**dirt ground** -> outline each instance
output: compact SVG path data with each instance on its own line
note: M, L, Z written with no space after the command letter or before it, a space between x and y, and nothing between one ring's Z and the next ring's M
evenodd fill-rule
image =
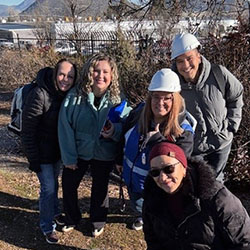
M88 175L82 182L79 189L79 201L83 218L80 224L76 229L69 233L65 233L61 232L61 228L57 228L58 234L60 240L59 245L50 245L46 243L40 231L38 224L39 215L38 210L38 204L39 184L36 175L28 170L26 159L22 153L20 144L18 138L12 135L5 127L9 121L9 113L11 97L11 93L0 88L0 136L1 140L0 149L0 249L10 250L23 249L41 250L46 249L65 249L69 250L100 249L118 249L127 250L146 249L146 245L143 237L143 232L137 232L131 229L131 225L133 221L133 215L129 207L128 196L124 187L127 208L124 213L120 212L119 186L111 182L109 190L110 198L110 209L107 223L103 235L95 239L90 236L89 216L88 212L90 201L90 192L91 180ZM250 192L238 192L234 190L233 192L240 198L250 214ZM60 188L59 192L60 202L61 202L62 193Z
M50 245L46 243L38 225L39 219L38 205L39 183L35 174L28 170L27 161L22 152L19 139L7 130L6 126L9 121L9 114L12 92L5 91L4 89L0 89L0 136L1 140L0 149L0 249L10 250L23 249L43 250L44 249L68 249L106 249L145 249L146 247L142 232L137 232L131 229L133 218L132 212L129 206L128 198L125 187L123 188L125 195L126 209L124 213L120 212L121 204L119 197L119 186L113 182L110 182L109 190L110 202L110 209L106 227L103 235L95 239L90 236L89 213L91 178L86 175L79 188L79 202L82 212L83 219L78 227L70 233L63 233L60 227L57 229L60 240L59 245ZM62 193L60 184L59 195L62 204ZM61 176L58 181L61 185Z

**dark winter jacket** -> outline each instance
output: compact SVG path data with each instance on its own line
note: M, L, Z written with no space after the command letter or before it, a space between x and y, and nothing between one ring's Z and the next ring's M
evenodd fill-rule
M23 129L21 136L22 143L32 171L39 172L40 170L40 164L49 164L57 162L60 158L60 154L57 131L58 116L61 103L64 97L64 94L56 88L53 78L53 69L48 67L39 71L36 78L37 87L33 88L27 97L23 112Z
M211 167L202 162L193 161L189 161L187 175L184 180L183 185L177 193L172 195L182 194L183 208L181 215L178 220L169 210L168 202L170 195L157 186L152 177L148 176L145 182L143 212L144 232L148 250L161 250L165 249L174 250L246 250L250 250L250 219L246 211L238 198L233 195L224 185L216 181L214 173Z

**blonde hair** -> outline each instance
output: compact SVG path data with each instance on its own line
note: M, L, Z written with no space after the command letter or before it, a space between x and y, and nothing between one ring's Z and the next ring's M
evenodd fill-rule
M92 92L93 80L93 75L94 69L98 62L101 61L107 61L109 64L111 68L111 73L112 81L109 86L108 88L109 96L110 101L115 104L120 102L120 88L118 80L118 72L116 63L114 59L109 55L105 53L100 53L96 54L90 58L88 60L84 65L80 73L80 78L77 85L77 89L79 94L85 96L91 92Z
M184 100L181 95L177 92L173 93L172 92L173 98L172 103L172 107L170 111L165 117L165 119L161 133L166 137L170 135L174 135L176 137L180 136L183 132L183 130L180 126L178 118L179 118L179 115L185 108ZM150 92L147 97L145 105L143 108L139 121L139 132L144 135L146 135L150 130L152 120L153 122L154 116L151 107L151 103L152 99L151 94Z

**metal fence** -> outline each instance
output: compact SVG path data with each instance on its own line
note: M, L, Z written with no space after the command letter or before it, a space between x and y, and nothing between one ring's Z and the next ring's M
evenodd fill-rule
M29 38L19 37L14 41L9 41L0 37L0 49L15 49L19 50L37 48L44 50L54 49L56 52L67 55L71 55L79 53L83 55L90 55L101 51L106 49L110 47L117 46L118 42L118 33L111 31L100 31L98 32L91 32L81 33L81 39L68 39L64 38L48 39ZM140 46L140 43L145 40L139 32L131 31L127 32L123 32L124 38L130 41L135 47L137 50Z

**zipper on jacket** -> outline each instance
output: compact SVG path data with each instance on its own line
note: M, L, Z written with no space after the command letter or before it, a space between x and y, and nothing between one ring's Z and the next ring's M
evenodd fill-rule
M177 227L176 234L179 234L177 232L179 228L180 230L180 228L187 220L200 212L201 211L197 211L192 214L186 217Z
M135 164L136 161L140 154L146 147L147 141L148 143L149 138L146 137L143 141L141 145L139 145L139 149L138 150L135 158L132 165L130 173L130 181L129 185L131 190L132 190L132 175ZM146 156L144 152L141 157L142 157L141 160L144 165L146 164ZM143 135L142 139L144 137Z

